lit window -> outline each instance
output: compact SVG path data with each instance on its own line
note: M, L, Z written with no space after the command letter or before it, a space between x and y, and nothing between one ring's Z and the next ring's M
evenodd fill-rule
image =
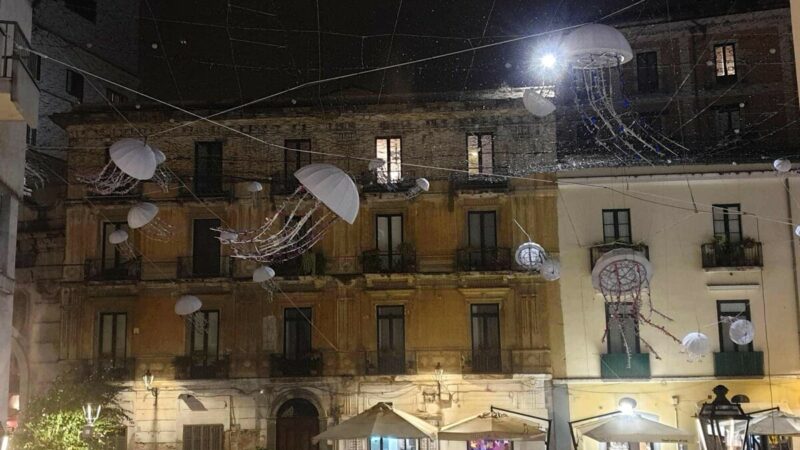
M736 79L735 44L723 44L714 46L715 54L715 58L716 76L718 80Z
M384 161L385 163L382 167L378 169L380 179L390 183L402 180L401 138L395 137L393 138L376 138L376 158Z
M467 148L468 170L470 174L493 174L493 134L489 133L472 133L467 136Z
M629 209L605 209L603 212L603 225L604 243L631 243L631 237L630 214Z

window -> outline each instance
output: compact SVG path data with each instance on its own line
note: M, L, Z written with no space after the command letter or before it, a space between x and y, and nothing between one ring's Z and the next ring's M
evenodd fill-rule
M416 439L403 439L395 438L374 436L370 438L370 445L369 450L417 450Z
M284 310L284 358L291 360L297 360L306 358L312 352L312 334L311 329L312 309L308 307L303 308L288 308Z
M740 319L751 320L750 314L749 301L745 300L725 300L717 302L718 325L720 342L720 352L753 352L753 343L745 345L740 345L733 342L730 337L730 327L733 321Z
M580 149L588 149L593 148L597 146L597 141L595 137L595 126L579 121L581 122L576 122L576 135L577 147Z
M381 374L400 374L405 372L404 333L404 308L401 304L400 306L377 306L377 326L378 368Z
M738 105L731 106L721 107L715 109L716 132L719 137L727 136L738 133L741 128L741 112Z
M127 317L126 313L101 313L99 319L99 348L98 355L99 359L110 360L121 360L126 358L127 324Z
M604 243L632 243L631 235L630 214L629 209L603 209L603 227Z
M493 133L471 133L467 135L467 150L468 170L470 174L493 174Z
M311 149L310 140L304 139L284 140L284 157L283 186L286 191L291 192L295 190L300 184L293 175L297 170L306 165L311 164L311 153L294 151L288 149L306 150L307 151Z
M468 212L468 263L470 268L479 270L492 268L493 263L497 261L498 253L496 237L496 213L493 211Z
M712 215L715 240L721 243L739 243L742 239L741 216L741 209L740 204L719 204L712 207Z
M31 128L30 126L26 126L26 144L30 146L36 146L37 140L37 129L35 128Z
M200 276L219 276L221 273L221 243L217 238L219 233L213 230L218 229L221 223L219 219L197 219L193 220L192 252L191 263L191 275Z
M637 65L637 77L638 91L641 93L652 93L657 91L659 87L659 78L657 60L657 52L653 51L647 52L637 53L636 57Z
M79 103L83 101L84 91L84 77L80 73L67 69L66 74L66 92L70 95L78 99Z
M199 142L195 143L195 193L198 195L213 195L222 193L222 142L216 141L211 142Z
M478 373L501 372L500 343L499 304L472 304L471 309L472 355L472 371Z
M390 271L393 269L399 269L403 263L401 251L401 245L403 242L403 218L401 214L392 214L388 215L376 215L376 246L380 260L380 269L383 271Z
M132 234L126 222L104 222L102 226L102 253L101 257L102 261L102 269L104 273L114 272L127 273L124 263L128 261L128 257L120 251L120 247L109 242L109 237L114 231L123 230L128 233L130 239L132 239Z
M202 365L206 365L217 360L219 344L219 311L215 310L202 310L195 313L193 319L188 322L190 341L190 353L194 357L193 364Z
M390 183L396 182L402 180L401 138L397 137L389 138L376 138L376 158L381 159L387 163L378 170L380 180Z
M220 424L213 424L211 425L183 425L183 450L224 450L224 426Z
M111 89L107 89L106 96L109 102L113 104L119 104L127 102L127 97L124 95Z
M96 22L97 10L97 0L65 0L66 7L74 12L79 15L92 22Z
M640 344L638 334L638 322L633 310L633 303L613 302L606 305L607 341L608 353L640 353Z
M718 82L727 82L736 80L735 44L731 43L725 44L715 45L714 49L715 57L715 62L716 78Z

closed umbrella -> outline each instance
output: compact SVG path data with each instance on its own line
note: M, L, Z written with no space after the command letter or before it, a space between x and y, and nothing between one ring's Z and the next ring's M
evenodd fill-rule
M638 414L632 413L628 414L616 414L602 419L598 422L578 428L583 434L599 442L638 442L661 443L688 443L691 434L680 429L645 418Z
M762 416L753 419L749 427L749 435L771 435L794 436L800 436L800 417L785 413L779 410L773 410Z
M405 439L428 439L435 440L437 433L436 427L413 415L396 409L386 403L381 402L361 413L339 424L332 427L312 438L314 443L324 440L366 439L372 437L387 437Z
M492 411L472 416L442 428L439 433L439 440L465 441L472 440L507 440L530 441L546 441L546 434L536 422L496 411Z

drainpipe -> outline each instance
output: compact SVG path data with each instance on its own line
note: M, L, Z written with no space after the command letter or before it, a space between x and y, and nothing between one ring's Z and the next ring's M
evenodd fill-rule
M798 325L800 326L800 289L798 279L798 271L795 236L794 234L793 225L788 226L791 245L792 268L793 272L793 282L796 304L796 316ZM788 216L790 223L794 224L791 197L790 186L788 178L784 178L784 184L786 193L786 197ZM798 338L800 341L800 330L798 330Z

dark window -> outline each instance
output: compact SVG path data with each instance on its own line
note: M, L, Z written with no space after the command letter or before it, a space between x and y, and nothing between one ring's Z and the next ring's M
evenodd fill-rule
M738 133L741 128L741 113L740 108L736 105L728 106L714 109L715 114L716 130L718 136L723 137Z
M218 232L212 230L220 227L220 219L194 219L193 224L192 251L192 264L191 271L192 275L204 276L217 276L221 274L221 243L217 238Z
M302 167L311 163L311 153L294 151L288 149L293 149L309 151L311 149L310 140L304 139L298 139L296 140L288 140L284 141L284 163L284 173L287 178L292 176L293 173Z
M27 55L28 67L34 79L38 82L41 78L41 69L42 59L40 55L28 52Z
M472 353L473 353L472 368L474 372L501 372L500 345L499 304L472 304L471 311Z
M70 95L78 99L79 103L83 101L84 91L84 77L80 73L67 69L66 74L66 92Z
M493 174L493 158L494 154L493 149L493 133L471 133L467 135L467 152L468 170L470 174Z
M124 95L111 89L107 89L106 96L109 102L113 104L119 104L127 102L127 97Z
M401 245L403 242L403 218L401 214L393 214L389 215L376 215L376 231L375 229L376 245L380 260L380 270L391 270L394 268L399 268L402 264Z
M92 22L96 22L97 10L97 0L65 0L66 7L81 16Z
M578 149L587 149L597 147L597 141L595 137L595 130L594 125L591 125L583 121L576 122L576 141Z
M741 216L741 209L740 204L720 204L712 206L712 211L713 225L715 240L725 243L739 243L742 239Z
M657 52L653 51L647 52L637 53L636 57L637 65L637 75L638 91L641 93L652 93L657 91L659 86L659 79L657 57Z
M101 313L99 319L99 348L98 355L99 359L119 360L126 358L127 324L127 317L126 313Z
M306 308L288 308L284 310L284 358L291 360L298 360L306 358L312 352L312 329L311 325L312 317L312 308L304 307Z
M633 304L624 302L611 302L606 305L607 343L608 353L640 353L640 344L638 334L638 321L633 310Z
M119 230L123 230L128 233L130 241L132 234L126 222L104 222L103 225L102 241L101 245L102 251L102 268L104 273L116 271L126 272L124 264L128 259L120 250L118 246L110 243L108 240L112 232Z
M183 450L224 450L224 428L222 424L216 425L183 425Z
M753 346L752 342L746 345L740 345L733 342L730 337L730 327L733 321L740 319L751 320L750 314L749 301L743 300L734 300L730 301L717 301L718 324L720 343L720 352L753 352Z
M220 194L222 191L222 142L216 141L210 142L195 142L195 193L199 195L209 195Z
M603 209L603 227L604 243L612 243L617 242L628 243L632 242L631 234L630 213L629 209Z
M402 177L402 151L401 138L397 137L389 138L376 138L376 158L385 161L385 164L378 170L381 180L390 183L400 181Z
M405 372L404 331L404 306L377 306L378 366L380 373L398 374Z
M469 266L482 268L489 267L495 262L498 256L496 232L496 213L492 211L468 212L468 249Z
M194 358L193 364L203 365L216 360L218 356L219 338L219 311L215 310L202 310L195 313L193 319L188 321L188 325L190 337L190 353Z
M715 45L714 49L715 59L715 66L716 78L718 82L726 82L735 81L737 76L736 67L735 48L735 44L731 43L725 44Z
M26 126L26 144L30 145L31 146L36 146L37 140L37 129L35 128L31 128L30 126Z

